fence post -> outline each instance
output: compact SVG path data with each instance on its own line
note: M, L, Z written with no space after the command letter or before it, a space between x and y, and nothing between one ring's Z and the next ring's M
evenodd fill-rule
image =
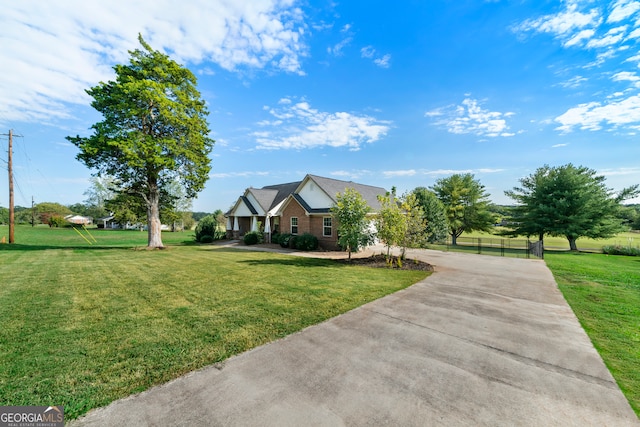
M501 239L501 256L504 257L505 255L505 250L504 239Z
M481 254L481 238L478 238L477 240L478 254Z
M530 257L530 253L531 247L529 238L527 238L527 241L526 256L528 260Z

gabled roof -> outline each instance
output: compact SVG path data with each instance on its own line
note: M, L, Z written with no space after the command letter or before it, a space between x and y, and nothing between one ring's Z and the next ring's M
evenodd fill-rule
M380 204L377 198L378 195L383 195L387 192L384 188L356 183L352 181L347 181L317 176L309 174L304 179L297 190L299 190L306 181L307 179L311 179L336 203L336 194L344 192L346 188L353 188L361 195L374 212L380 210Z
M240 196L236 202L229 211L224 214L229 217L238 206L241 201L245 204L252 214L257 215L258 211L246 196L250 192L257 201L264 212L270 212L285 200L289 195L293 193L300 183L300 181L295 182L266 186L259 189L251 187L245 190L244 195Z
M253 188L248 188L243 195L239 197L236 203L225 215L230 216L240 203L244 203L253 215L258 215L259 210L250 201L247 195L251 193L260 206L261 210L271 215L276 214L283 209L292 200L296 200L309 214L320 214L329 213L332 206L312 208L299 193L308 181L312 180L328 197L333 203L337 202L336 195L342 193L348 188L353 188L361 195L375 213L380 209L380 204L377 198L378 195L383 195L387 192L384 188L356 183L352 181L345 181L308 174L302 181L266 186L259 189Z
M279 204L288 196L293 193L300 183L300 180L295 182L268 186L266 186L261 189L254 189L253 194L258 200L265 211L269 211ZM262 198L263 196L265 204L257 194L260 193ZM267 199L271 197L270 201Z

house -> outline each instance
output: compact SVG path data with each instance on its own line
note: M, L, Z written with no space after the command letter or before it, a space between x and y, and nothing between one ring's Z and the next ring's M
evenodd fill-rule
M110 214L110 216L99 218L96 221L97 228L112 229L116 229L120 228L119 224L114 220L114 216Z
M92 224L93 220L91 217L70 214L64 217L65 220L73 224L80 225L87 225Z
M328 249L338 249L337 225L330 211L337 201L336 197L338 193L342 193L348 188L352 188L359 192L372 209L372 214L378 211L380 206L377 196L388 193L384 188L307 174L302 181L262 187L258 189L249 187L237 200L231 209L225 214L226 222L227 238L238 238L250 231L263 231L267 242L273 233L290 233L295 235L309 233L317 237L321 248Z

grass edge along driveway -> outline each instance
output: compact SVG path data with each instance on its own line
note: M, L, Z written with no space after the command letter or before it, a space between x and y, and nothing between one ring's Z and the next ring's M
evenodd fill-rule
M561 291L635 412L640 417L640 257L612 256L601 254L558 252L546 251L545 256L546 265L550 268Z
M203 367L297 331L409 286L425 278L429 273L348 266L327 260L204 246L174 246L162 251L135 250L128 248L63 248L1 251L0 277L7 278L0 288L0 394L1 405L64 405L67 419L74 419L92 409Z

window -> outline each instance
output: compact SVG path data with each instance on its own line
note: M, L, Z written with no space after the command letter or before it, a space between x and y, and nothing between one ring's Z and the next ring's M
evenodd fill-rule
M332 235L332 218L330 217L324 217L323 220L323 236L327 236L328 237Z
M291 223L291 234L298 234L298 218L296 217L291 217L290 221Z

